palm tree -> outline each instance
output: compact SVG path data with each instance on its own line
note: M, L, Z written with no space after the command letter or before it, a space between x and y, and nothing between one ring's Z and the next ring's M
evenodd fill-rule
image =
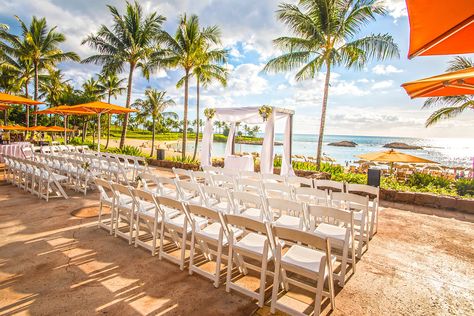
M468 109L474 110L474 98L470 95L461 95L457 96L449 96L428 98L424 103L423 108L430 108L434 106L441 106L441 108L432 113L425 122L425 126L429 127L443 120L453 118L459 115ZM474 67L474 62L470 58L457 56L449 63L449 67L445 70L449 72L461 70Z
M82 87L84 95L92 100L97 100L101 98L102 92L101 87L99 83L99 80L93 78L89 78L88 80L83 83Z
M223 49L211 49L207 43L202 43L205 45L199 50L198 57L198 62L192 73L196 78L196 132L195 143L193 157L194 161L196 158L199 139L199 131L200 121L199 117L200 113L200 86L205 87L215 80L217 80L224 88L227 84L228 70L220 64L227 62L228 51ZM219 28L215 27L216 32L219 32Z
M160 38L160 42L164 45L164 49L158 51L152 54L151 67L180 68L184 70L184 77L178 82L178 86L184 82L184 100L182 156L183 160L186 156L186 146L187 138L189 81L195 67L199 65L199 51L206 45L215 45L219 44L220 38L220 34L219 30L216 26L205 28L201 30L199 26L199 20L197 15L191 15L189 18L185 15L181 16L179 25L174 37L166 32L162 32Z
M121 80L116 73L105 72L99 76L99 87L103 94L101 98L107 98L107 103L111 104L110 103L112 97L116 98L123 93L127 89L123 85L127 79L123 78ZM107 133L107 139L106 143L105 148L108 148L110 138L111 116L112 115L108 114Z
M303 80L312 78L325 67L325 76L317 154L317 165L320 166L322 150L331 71L332 67L338 66L361 69L372 58L380 60L399 56L399 50L392 37L388 34L372 34L361 37L357 37L362 30L369 22L374 21L377 15L385 15L387 12L378 0L300 0L298 5L284 3L280 5L277 14L278 19L288 26L295 36L281 37L274 40L274 45L284 51L283 55L270 60L265 67L263 71L276 72L298 70L295 76L296 80Z
M73 52L63 52L58 45L64 42L67 38L63 34L56 31L56 27L49 29L45 18L38 19L34 16L28 27L17 15L16 17L21 27L21 36L18 36L2 32L2 37L9 45L5 44L1 46L7 54L25 60L30 60L34 69L34 99L38 101L39 83L39 77L40 73L44 68L51 69L58 63L64 61L80 61L79 56ZM37 126L37 114L35 114L34 121L34 125ZM38 106L36 104L34 108L36 112Z
M128 65L128 74L126 108L130 107L134 71L139 67L142 71L143 75L147 78L149 77L149 69L147 65L147 61L151 53L157 46L157 42L158 38L161 33L161 25L167 19L155 12L145 16L142 8L138 2L132 3L126 2L126 13L122 16L116 7L108 5L108 7L114 22L111 30L106 25L101 25L97 33L89 35L82 43L87 44L97 50L99 54L88 57L81 62L88 63L102 64L107 72L117 73L124 71L126 65ZM128 112L124 118L120 144L120 148L124 146L129 118Z
M142 112L141 111L142 116L146 117L151 116L152 120L152 139L151 156L153 156L155 143L156 123L160 118L163 112L167 107L175 105L175 101L171 99L166 99L166 91L159 91L156 89L149 88L145 90L145 99L137 99L133 106L140 108Z

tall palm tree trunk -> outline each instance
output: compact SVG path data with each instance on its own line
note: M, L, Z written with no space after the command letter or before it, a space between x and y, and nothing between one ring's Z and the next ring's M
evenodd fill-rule
M29 127L29 110L30 106L28 105L26 105L26 127ZM29 96L28 86L28 82L26 82L25 85L25 95L27 99Z
M133 74L135 67L134 63L130 63L130 67L128 81L127 93L126 106L128 108L130 108L131 94L132 90ZM129 121L129 113L126 113L124 118L121 137L119 147L123 148L125 141L128 123Z
M107 117L108 118L107 131L107 138L106 142L105 149L107 149L109 145L110 135L111 120L111 116L109 113ZM110 105L111 94L109 89L108 98L108 102Z
M188 95L189 75L189 70L186 70L185 77L185 82L184 87L185 91L184 106L183 130L182 151L182 159L184 160L186 156L186 152L187 132L187 123L188 115Z
M200 100L200 83L199 76L197 76L197 80L196 95L197 98L196 103L196 128L195 135L196 133L195 140L195 144L194 149L193 160L195 160L196 159L198 143L199 143L199 128L200 122L199 124Z
M322 147L324 135L325 124L327 105L328 95L329 91L330 71L330 64L326 59L326 74L325 78L324 91L322 107L321 114L320 126L318 142L317 153L317 159L316 163L319 170L321 163Z
M154 153L155 139L156 124L156 120L154 115L152 118L152 140L151 151L150 155L152 158Z
M39 65L35 64L35 70L34 68L35 74L35 84L34 99L37 100L38 100L38 88L39 84L38 80L39 80L38 70L38 66ZM37 126L37 115L36 111L38 110L38 105L34 105L34 109L35 113L34 118L34 126Z

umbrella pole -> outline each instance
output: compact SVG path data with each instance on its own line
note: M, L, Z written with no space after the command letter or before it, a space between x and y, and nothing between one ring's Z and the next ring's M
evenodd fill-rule
M100 143L101 131L100 133L101 129L101 113L98 113L98 136L97 134L98 138L98 153L100 153Z
M64 144L67 145L67 120L68 116L66 115L64 115Z

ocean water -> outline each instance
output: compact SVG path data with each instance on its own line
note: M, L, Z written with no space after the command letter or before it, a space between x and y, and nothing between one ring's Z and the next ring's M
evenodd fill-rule
M337 161L335 162L344 165L346 162L352 164L359 159L355 156L364 153L389 150L382 145L393 142L402 142L411 145L415 145L423 147L423 149L415 150L398 150L406 153L435 161L447 166L461 166L470 167L473 165L474 153L474 138L425 138L388 137L368 136L327 135L324 137L323 148L323 153ZM316 156L317 144L317 135L303 134L293 134L293 155L297 155ZM235 144L236 152L261 152L261 145L253 145ZM213 157L223 156L225 149L225 143L219 143L215 142L213 145ZM329 143L343 141L345 140L354 142L358 144L355 148L345 147L328 146ZM283 146L275 146L275 154L281 154L283 150ZM283 134L278 133L274 136L276 141L283 141ZM192 150L194 145L190 144L188 150Z

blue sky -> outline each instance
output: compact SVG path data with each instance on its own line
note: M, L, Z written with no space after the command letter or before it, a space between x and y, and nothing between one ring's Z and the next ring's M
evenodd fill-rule
M267 61L279 53L272 45L272 40L289 32L274 16L280 0L243 1L239 0L182 0L178 1L140 1L147 12L155 10L168 18L163 27L170 32L174 32L180 13L198 14L202 25L218 25L222 30L224 46L231 51L229 63L231 73L227 89L213 85L202 91L202 106L207 107L256 106L266 104L295 109L295 132L314 134L319 130L319 123L324 73L320 73L315 79L296 83L291 73L272 75L261 74L261 70ZM378 33L390 33L400 48L401 58L381 62L371 61L363 71L335 68L332 76L328 107L326 134L337 134L427 137L471 137L474 133L474 112L427 129L423 126L431 110L421 110L422 100L410 100L400 86L404 82L444 72L447 62L452 56L419 57L412 60L407 59L409 32L404 0L383 0L386 4L390 14L369 25L361 34ZM13 32L18 32L18 25L13 16L17 15L29 22L33 15L46 18L50 26L55 26L68 37L62 49L76 51L83 59L94 52L89 47L80 45L81 40L88 34L96 31L101 22L110 26L110 15L105 4L124 8L124 1L119 0L99 1L37 0L0 0L0 21L9 24ZM148 82L137 72L134 79L132 100L143 96L144 89L149 86L168 91L178 104L173 110L182 114L183 91L175 89L175 83L182 75L180 71L160 70ZM78 86L101 69L97 66L74 63L64 63L59 66L69 78ZM195 86L191 85L190 116L195 117ZM124 105L125 95L117 98L116 103Z

